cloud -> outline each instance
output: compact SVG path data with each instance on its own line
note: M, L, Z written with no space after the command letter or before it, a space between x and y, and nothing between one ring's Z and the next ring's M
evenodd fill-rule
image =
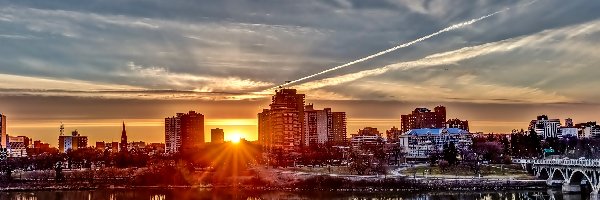
M33 36L23 35L12 35L4 34L0 34L0 39L7 39L24 40L31 39L35 39L37 38Z
M558 94L544 91L536 88L511 86L488 83L480 78L470 75L465 75L457 77L451 76L436 77L435 79L427 80L417 85L409 81L397 81L389 83L384 81L366 81L353 84L347 87L359 94L359 99L408 101L415 102L460 102L483 103L503 103L507 104L542 103L581 103L574 99ZM380 87L373 87L376 85Z
M557 29L543 31L536 34L473 46L447 52L434 54L418 60L393 64L378 68L356 72L306 83L296 86L299 90L308 91L321 88L349 83L369 77L383 75L400 69L405 73L424 68L445 66L459 66L466 61L494 54L499 62L507 58L501 53L512 52L518 52L544 49L558 51L565 53L585 54L592 57L600 52L595 45L581 41L592 35L600 35L600 20ZM391 94L405 94L401 100L409 100L422 101L430 98L463 101L482 101L493 102L493 100L519 102L524 101L532 103L569 102L577 100L529 86L521 87L490 83L485 83L485 77L462 76L452 80L448 80L438 77L434 79L423 80L419 85L426 85L424 89L419 86L406 87L414 84L400 80L394 82L398 85L388 84L392 91L387 91ZM435 80L437 85L450 85L458 81L462 81L464 92L452 91L446 94L440 93L444 89L437 87L427 87L427 81ZM468 97L452 98L453 94L467 95ZM365 89L377 83L373 83L368 86L359 85ZM559 59L568 60L564 55ZM386 90L379 87L373 90ZM410 92L411 88L416 89ZM506 66L505 70L510 69Z
M123 77L136 78L139 80L147 80L160 87L175 89L190 89L194 91L204 92L223 91L221 92L230 91L236 91L241 92L272 85L272 83L259 81L255 81L248 79L243 79L236 77L225 77L201 76L183 73L177 73L169 72L167 68L155 66L146 67L139 65L137 65L133 62L129 62L127 65L130 71L122 75Z
M273 1L202 1L198 2L178 1L94 1L87 6L75 1L6 1L0 0L0 25L2 45L0 49L0 73L27 77L66 81L76 83L83 81L91 84L124 86L136 88L136 92L94 91L92 86L77 89L56 87L54 92L46 91L45 95L72 95L84 93L91 97L108 96L112 98L169 98L167 92L158 94L153 91L173 91L175 98L240 99L265 97L248 91L264 88L318 72L352 59L414 39L453 24L522 3L516 0L504 1L485 0L474 3L468 0L446 1L436 0L418 1L391 0L371 1L349 0L303 1L280 3ZM598 19L599 3L587 0L562 1L546 0L525 8L512 9L509 14L494 18L465 30L458 30L366 63L332 73L335 77L300 86L320 98L361 99L370 97L348 89L362 81L377 79L387 83L395 83L394 79L414 81L434 79L440 75L427 70L431 66L450 65L449 74L458 77L470 76L486 85L559 95L575 102L599 96L579 89L565 89L577 83L589 88L598 87L591 77L595 74L586 72L594 60L595 46L585 44L594 41L593 37L581 40L584 34L576 34L572 43L555 43L550 39L528 48L521 46L507 51L508 45L485 45L526 37L546 29L556 30L566 26ZM536 70L539 75L532 78L524 77L528 70ZM367 70L373 66L389 66L389 70ZM551 70L537 70L552 61ZM11 95L28 90L22 87L11 91ZM39 90L43 86L32 86L28 94ZM23 43L23 37L35 38ZM453 88L458 92L465 88ZM586 27L575 27L584 31Z
M78 90L84 88L89 91L110 90L131 90L140 89L142 88L125 85L120 85L114 84L93 82L77 80L59 80L47 78L35 77L31 77L15 75L4 74L0 74L0 88L3 89L33 90L41 90L39 91L48 90Z

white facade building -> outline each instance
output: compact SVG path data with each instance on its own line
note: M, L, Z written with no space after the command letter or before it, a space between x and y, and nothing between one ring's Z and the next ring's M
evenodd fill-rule
M579 129L575 127L561 127L561 137L578 137Z
M472 145L472 135L467 131L456 128L444 128L440 129L436 128L431 129L429 128L424 128L422 129L414 129L407 132L400 136L399 144L401 149L405 154L407 159L420 160L428 159L430 154L436 152L440 153L444 151L444 146L453 143L459 150L463 149L466 150Z
M306 138L303 145L307 146L319 144L325 144L328 140L329 136L333 134L333 117L332 112L330 108L326 108L322 110L315 110L311 104L305 106L304 113L304 138Z
M25 141L23 137L13 137L9 136L8 139L8 157L27 157L27 148L25 144Z
M382 145L384 144L386 140L380 135L353 135L350 141L352 149L356 150L357 149L364 145Z
M529 131L533 130L534 131L543 139L555 137L561 138L560 131L561 123L559 119L550 119L545 115L540 115L542 116L538 116L536 120L532 120L529 126Z
M582 133L583 137L600 137L600 126L587 126L582 129Z
M173 117L165 118L165 152L170 154L179 152L181 145L181 119L182 113L177 113L177 116Z

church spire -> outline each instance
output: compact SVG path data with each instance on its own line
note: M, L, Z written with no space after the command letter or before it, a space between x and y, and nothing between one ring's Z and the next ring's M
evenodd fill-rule
M123 152L128 152L128 146L127 148L128 144L126 131L125 126L125 124L123 120L123 125L121 138L120 151Z

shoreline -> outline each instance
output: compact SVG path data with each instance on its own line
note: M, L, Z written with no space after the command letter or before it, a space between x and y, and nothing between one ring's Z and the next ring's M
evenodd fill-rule
M132 185L97 184L83 183L62 184L52 183L33 185L26 183L13 183L6 185L4 182L0 188L0 192L19 192L42 191L79 191L102 190L147 189L167 190L174 189L180 189L233 190L262 192L275 191L297 192L308 191L352 192L387 192L410 191L426 192L435 191L443 191L450 192L454 191L493 190L540 190L549 188L543 180L526 180L494 179L496 180L484 179L463 180L455 179L426 179L422 180L403 178L392 178L376 180L351 180L324 175L314 177L288 185L282 186L260 185L251 186L229 185L216 186L208 185L150 185L148 186ZM333 185L342 187L330 187L322 185ZM316 180L318 184L313 184Z

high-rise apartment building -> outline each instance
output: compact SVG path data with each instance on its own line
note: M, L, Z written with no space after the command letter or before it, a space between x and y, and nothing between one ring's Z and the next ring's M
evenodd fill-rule
M413 129L426 128L446 128L446 107L442 106L435 107L433 112L426 108L417 108L410 114L401 116L401 130L403 133Z
M211 129L211 143L223 143L224 141L224 130L219 128L214 128L216 129Z
M181 140L182 138L181 147L183 150L197 147L205 143L204 136L204 115L197 113L193 110L182 116L181 123Z
M304 138L306 138L304 146L313 146L319 144L323 144L327 143L333 145L339 145L347 143L346 128L346 117L345 112L332 112L331 108L326 108L322 110L315 110L312 104L310 104L305 106L305 111Z
M259 144L261 144L263 148L263 150L270 150L271 145L273 141L272 140L272 131L273 129L270 110L268 109L263 109L262 113L258 113L258 140Z
M6 128L6 115L5 115L1 113L0 114L0 150L3 149L7 148L8 143L7 139Z
M326 108L322 110L314 109L313 104L305 105L305 95L297 93L296 89L278 89L272 99L270 108L258 113L258 141L267 153L279 155L278 162L289 165L291 153L300 153L302 148L320 144L342 144L346 143L346 116L345 112L332 112L331 108Z
M298 94L295 89L278 89L273 97L270 105L270 109L264 109L258 116L258 131L259 141L265 152L276 156L277 165L289 166L293 162L292 153L299 152L308 139L304 133L304 113L304 94Z
M181 146L181 117L182 113L178 113L177 116L165 118L165 152L170 154L179 152L179 150Z
M176 116L165 118L165 141L166 147L165 149L166 153L175 153L183 151L197 147L200 145L204 144L204 115L197 113L194 111L190 111L187 113L177 113Z
M344 112L332 112L332 128L331 133L328 137L328 139L331 144L338 145L345 145L347 142L347 128L346 113Z
M330 108L326 108L322 110L315 110L312 104L310 104L305 106L304 112L304 130L303 134L305 139L303 146L313 146L319 144L323 144L328 141L328 136L331 135L332 127L332 114Z

